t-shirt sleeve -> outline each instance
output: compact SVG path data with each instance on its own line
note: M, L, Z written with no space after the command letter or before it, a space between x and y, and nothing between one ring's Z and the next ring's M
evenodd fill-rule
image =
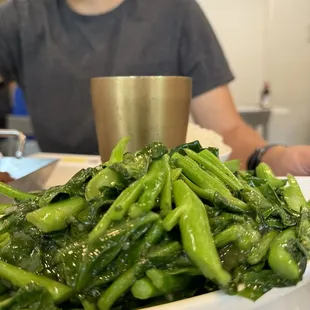
M17 70L18 48L18 19L16 11L14 1L9 1L4 4L0 6L0 80L2 79L6 82L17 81Z
M197 96L203 93L225 84L231 82L234 78L219 42L206 16L196 1L192 0L185 0L183 15L180 43L180 62L182 74L191 77L193 81L193 97Z

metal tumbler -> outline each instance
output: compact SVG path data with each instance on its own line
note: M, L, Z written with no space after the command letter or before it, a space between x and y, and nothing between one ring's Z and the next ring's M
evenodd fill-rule
M99 149L102 161L107 161L113 148L122 137L127 136L131 138L127 151L135 151L143 147L150 142L155 141L164 143L167 147L172 148L185 142L187 130L191 98L192 98L192 80L186 77L172 76L131 76L127 77L111 77L95 78L91 80L91 95Z

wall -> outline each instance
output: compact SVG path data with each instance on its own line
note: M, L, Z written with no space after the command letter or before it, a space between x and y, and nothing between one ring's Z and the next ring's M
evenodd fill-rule
M268 28L265 45L266 65L266 73L272 85L272 89L273 93L272 100L273 105L280 105L290 108L291 112L289 116L279 118L273 122L271 128L272 132L271 139L280 141L284 143L293 143L300 144L305 143L310 144L310 115L309 111L310 103L310 10L310 0L269 0L269 17L267 23Z
M309 110L310 102L310 0L197 0L210 20L220 40L237 79L232 85L232 90L237 106L257 105L259 93L264 80L268 80L272 88L272 107L286 107L290 109L290 115L274 115L271 120L271 141L285 143L310 143L310 113L305 113Z
M260 90L264 80L264 58L265 20L265 16L268 0L197 0L206 14L214 29L217 34L220 41L229 61L236 78L235 82L231 86L232 91L237 104L242 106L247 105L257 105Z

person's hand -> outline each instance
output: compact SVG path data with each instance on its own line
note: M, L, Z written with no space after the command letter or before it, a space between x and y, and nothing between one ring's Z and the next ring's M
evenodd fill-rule
M285 147L279 146L272 148L264 155L263 160L265 162L273 169L274 173L278 176L284 176L289 173L295 176L310 176L310 146L304 145L294 146Z
M0 182L7 183L8 183L14 180L7 172L0 172Z

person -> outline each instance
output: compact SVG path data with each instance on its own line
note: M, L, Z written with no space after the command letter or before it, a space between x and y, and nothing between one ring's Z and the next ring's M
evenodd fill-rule
M9 92L9 87L8 85L4 83L4 81L0 79L0 128L6 128L6 116L11 112L11 108Z
M237 112L228 85L234 79L221 47L211 26L198 4L193 0L9 0L0 8L0 73L6 82L16 81L25 93L37 140L42 150L49 152L77 153L94 154L98 153L89 89L89 80L94 77L102 76L147 75L175 75L190 76L193 80L193 97L191 109L196 122L203 127L211 129L222 135L226 143L232 147L232 157L240 159L252 169L262 160L270 165L276 174L308 175L310 171L310 146L292 146L270 145L255 131L245 123Z
M11 113L12 108L11 110L10 91L10 87L0 78L0 127L1 129L5 129L7 127L7 123L6 118L7 120L7 115ZM0 137L0 154L5 154L7 150L7 139L3 137ZM7 175L3 175L4 180L7 180ZM0 182L1 180L1 174L0 176Z

